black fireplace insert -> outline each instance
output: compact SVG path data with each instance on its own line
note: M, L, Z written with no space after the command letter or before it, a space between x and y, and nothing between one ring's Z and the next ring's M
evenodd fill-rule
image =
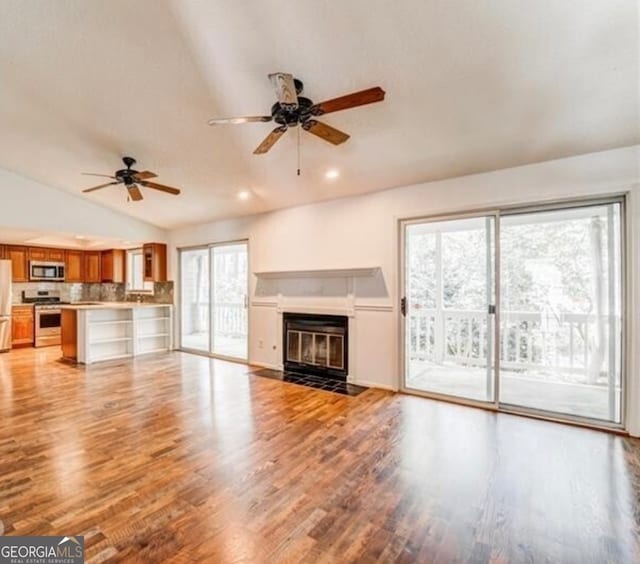
M285 312L283 318L283 362L285 371L320 376L336 380L346 381L348 370L348 320L347 316L291 313Z

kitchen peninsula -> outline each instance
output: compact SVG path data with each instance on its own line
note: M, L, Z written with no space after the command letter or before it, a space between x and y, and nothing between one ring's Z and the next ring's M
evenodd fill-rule
M87 364L103 361L131 357L156 352L164 352L172 349L172 335L173 317L172 306L168 304L121 302L63 305L61 309L62 350L64 358Z

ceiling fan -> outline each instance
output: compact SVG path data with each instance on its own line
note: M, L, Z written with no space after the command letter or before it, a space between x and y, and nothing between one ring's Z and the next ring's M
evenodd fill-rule
M299 96L303 90L303 82L287 73L278 72L268 75L276 92L278 101L271 107L271 115L210 119L208 125L231 124L237 124L253 122L274 122L279 124L262 142L255 150L253 154L263 154L269 151L273 146L288 129L299 125L305 130L335 145L339 145L349 139L349 135L335 128L317 120L315 118L322 115L384 100L385 93L379 86L349 94L322 102L317 104L307 97Z
M138 185L175 195L181 194L179 189L149 181L149 179L157 177L156 174L150 171L138 171L131 168L137 162L134 158L126 156L121 159L127 168L116 171L113 175L109 175L89 173L81 173L85 175L105 177L113 179L113 181L83 190L83 193L88 193L113 185L124 184L127 190L128 198L133 201L139 201L143 199L143 196Z

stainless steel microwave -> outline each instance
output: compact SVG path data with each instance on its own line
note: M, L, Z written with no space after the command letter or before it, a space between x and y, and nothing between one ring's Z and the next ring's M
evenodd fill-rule
M50 262L30 261L29 266L29 279L33 281L65 281L65 263L59 262Z

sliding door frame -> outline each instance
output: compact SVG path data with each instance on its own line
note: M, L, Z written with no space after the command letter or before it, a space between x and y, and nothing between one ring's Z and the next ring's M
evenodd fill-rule
M456 212L401 218L397 220L399 301L406 293L405 267L406 242L405 237L406 226L412 224L495 215L495 268L494 365L494 402L486 402L407 388L405 382L407 364L406 353L406 318L398 308L399 342L399 377L398 388L401 392L433 399L495 411L623 433L626 428L630 399L627 394L630 365L629 344L632 316L627 313L630 296L632 257L629 256L632 246L628 243L632 234L628 217L629 209L628 192L588 196L538 202L507 205L487 208L473 208ZM502 216L611 204L620 204L620 267L621 271L620 308L622 336L620 346L620 423L598 419L506 404L500 401L500 344L501 314L500 305L501 283L500 260L500 221Z
M250 239L236 239L200 245L182 247L178 248L178 278L180 282L177 300L179 312L178 319L179 319L178 350L189 353L244 364L249 364L249 348L251 327L250 286L251 282L250 269ZM245 244L247 251L247 269L246 292L247 332L247 359L242 359L213 353L213 333L212 329L213 305L211 302L213 278L213 273L212 248L230 245ZM209 254L209 296L210 300L209 309L208 329L209 333L209 349L206 351L184 347L182 341L182 251L208 250Z

